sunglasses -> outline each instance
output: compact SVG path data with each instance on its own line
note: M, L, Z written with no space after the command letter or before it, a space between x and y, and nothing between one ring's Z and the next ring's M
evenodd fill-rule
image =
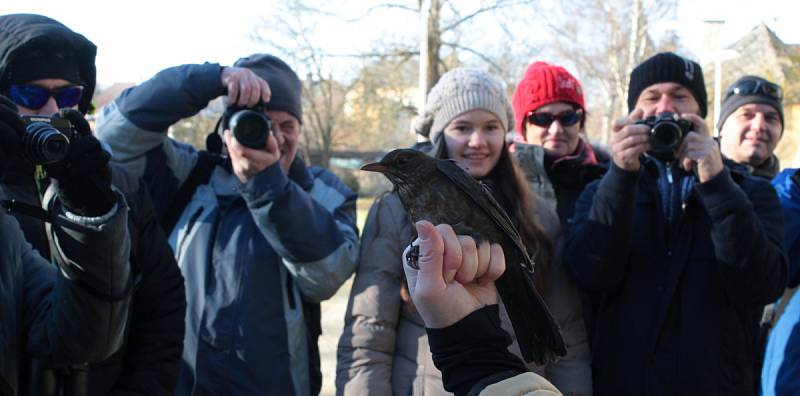
M72 107L79 104L83 91L83 87L78 85L67 86L54 89L50 89L36 85L26 84L12 84L9 88L8 92L10 99L18 105L31 109L37 110L45 106L51 96L54 98L59 109Z
M779 85L769 82L758 80L745 80L730 88L726 94L725 100L734 95L762 95L771 98L780 102L783 100L783 90Z
M579 122L583 119L583 111L579 109L577 110L564 112L556 115L544 112L536 113L532 112L528 114L527 121L532 124L541 127L549 127L556 119L563 126L567 127L572 126Z

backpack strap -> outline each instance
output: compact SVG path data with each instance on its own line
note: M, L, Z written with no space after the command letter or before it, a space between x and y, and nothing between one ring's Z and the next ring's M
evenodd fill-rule
M198 186L208 183L215 168L218 164L222 163L222 157L218 154L205 151L200 151L198 154L198 161L185 181L176 193L171 205L161 218L161 224L162 228L166 234L170 233L177 223L186 206L188 205Z

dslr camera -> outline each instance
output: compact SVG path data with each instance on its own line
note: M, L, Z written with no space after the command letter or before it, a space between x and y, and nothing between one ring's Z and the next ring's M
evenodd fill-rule
M691 122L681 118L676 113L666 112L658 115L648 117L642 120L637 121L635 124L647 125L650 129L650 133L651 153L659 157L671 157L675 149L679 147L685 135L691 131L693 126Z
M33 116L20 116L26 128L26 132L22 138L23 150L24 156L30 161L35 164L44 165L56 163L65 159L69 153L70 145L70 140L74 138L75 131L71 123L66 119L58 117L42 116L37 115Z
M272 121L265 113L265 107L262 102L251 108L232 107L227 109L225 115L226 120L225 125L226 129L230 129L237 141L244 146L254 149L265 149L267 138L272 129Z

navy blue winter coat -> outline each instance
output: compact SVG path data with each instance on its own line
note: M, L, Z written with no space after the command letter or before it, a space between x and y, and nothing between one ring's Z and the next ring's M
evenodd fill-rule
M186 281L187 307L183 363L177 386L177 395L196 395L311 394L319 391L320 380L317 340L320 333L318 303L332 296L338 288L354 271L358 255L358 240L355 219L356 195L329 171L303 165L299 156L287 174L275 163L242 184L232 171L227 157L215 167L207 183L199 185L172 229L166 231ZM113 149L113 162L146 181L158 214L163 215L201 157L193 147L168 139L167 128L179 120L197 113L213 99L226 93L221 81L221 66L214 64L178 66L164 70L146 82L125 92L103 110L96 127L97 137Z
M590 291L602 293L592 340L595 395L753 395L753 338L758 326L762 307L778 298L785 287L787 270L783 247L782 214L776 195L767 181L726 170L705 183L698 183L680 171L673 173L675 183L668 183L672 197L684 195L683 204L665 205L659 190L659 168L654 161L645 161L639 172L627 172L613 165L603 179L588 186L576 204L574 225L565 250L565 260L577 284ZM668 212L673 213L672 222L665 220ZM662 183L672 179L661 175Z

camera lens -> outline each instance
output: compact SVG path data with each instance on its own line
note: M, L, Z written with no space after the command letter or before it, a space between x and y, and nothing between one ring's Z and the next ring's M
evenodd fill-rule
M654 151L659 152L670 152L679 145L682 139L682 132L680 127L677 123L669 121L661 121L654 125L651 130L651 143Z
M48 123L42 122L32 122L26 126L26 133L23 139L24 152L27 158L32 162L38 164L49 164L58 162L66 158L69 150L69 139L57 129Z
M262 113L252 110L245 109L237 112L232 116L229 122L229 126L236 139L244 146L255 149L264 149L266 145L266 141L271 127L271 122L268 117Z

